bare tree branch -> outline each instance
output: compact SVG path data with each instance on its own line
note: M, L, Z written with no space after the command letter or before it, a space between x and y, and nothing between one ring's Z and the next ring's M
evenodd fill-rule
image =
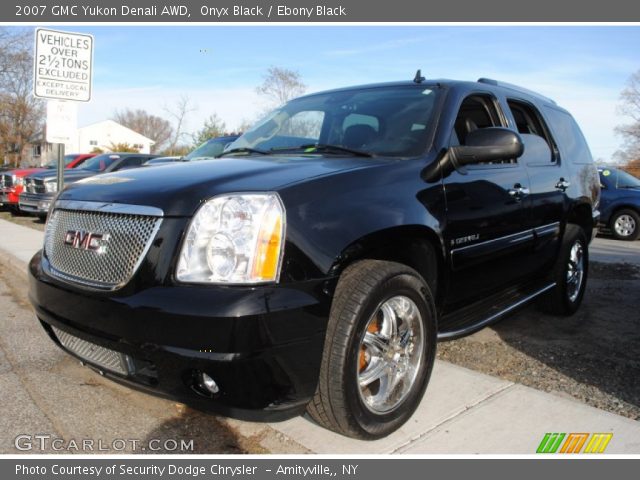
M174 127L168 150L168 155L173 155L179 142L186 134L183 130L185 121L188 114L197 110L197 107L191 105L191 100L187 95L183 95L177 102L174 108L165 107L164 110L170 117L174 119Z
M0 26L0 143L2 147L2 155L17 165L21 162L25 149L33 138L35 134L43 130L44 108L44 102L32 95L33 78L32 33Z
M303 82L299 72L290 70L284 68L272 66L268 70L261 85L256 88L257 93L266 97L272 108L278 107L292 99L301 95L305 92L307 87Z
M173 133L173 129L169 121L160 117L150 114L144 110L140 109L135 110L127 109L122 111L116 111L113 116L113 120L153 140L155 143L151 148L151 153L161 151L163 146L172 138Z

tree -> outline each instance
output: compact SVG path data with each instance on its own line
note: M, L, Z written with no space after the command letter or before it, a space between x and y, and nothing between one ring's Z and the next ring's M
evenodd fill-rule
M255 121L252 121L245 118L244 117L238 126L237 126L236 131L239 135L249 130L255 123Z
M622 91L620 95L621 102L619 106L619 112L624 115L630 117L632 123L616 126L615 132L624 139L624 149L620 152L616 152L618 157L626 161L640 160L640 70L637 70L629 79L626 86Z
M2 154L8 157L9 161L17 165L21 162L25 149L36 134L43 131L44 107L44 102L32 95L33 79L32 34L26 31L4 28L0 28L0 142L2 149Z
M192 145L179 144L170 149L166 149L158 153L162 156L172 156L183 157L190 153L193 149Z
M112 142L105 148L110 152L116 152L125 153L123 152L139 153L139 148L136 147L130 144L125 142L121 142L117 143Z
M632 160L622 167L625 170L629 173L639 178L640 178L640 158L634 160Z
M203 143L212 138L225 135L226 129L226 125L224 121L218 117L218 115L214 113L207 118L202 128L193 135L194 146L198 146Z
M150 114L144 110L140 109L133 110L127 109L122 111L116 111L113 116L113 120L154 141L155 143L151 148L152 153L159 151L172 137L173 133L173 129L169 121L160 117Z
M271 108L275 108L304 93L307 87L303 82L299 72L290 70L284 68L272 66L268 70L261 85L256 88L257 93L267 98Z
M180 97L173 109L165 107L164 111L174 119L174 125L173 134L170 140L169 147L164 151L171 155L176 155L177 147L181 139L185 136L185 132L183 131L186 118L188 114L196 110L196 108L190 105L191 102L189 97L185 95Z

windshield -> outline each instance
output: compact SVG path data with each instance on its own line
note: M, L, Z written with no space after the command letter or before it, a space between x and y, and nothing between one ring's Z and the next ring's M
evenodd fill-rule
M306 154L327 153L338 155L352 155L346 149L375 155L405 157L418 155L424 152L427 146L429 129L434 109L436 93L433 89L417 85L355 89L319 94L294 100L277 109L226 148L225 152L242 149L272 153L283 153L302 152ZM346 150L325 148L328 146L339 146Z
M69 154L64 156L64 163L66 167L68 165L78 156L74 154ZM46 164L44 168L51 169L56 169L57 167L57 158L56 160L52 160Z
M618 170L617 181L617 188L640 188L640 179L639 179L623 170Z
M209 140L201 145L184 157L185 160L190 161L214 158L222 154L224 149L230 142L230 138L218 138Z
M640 179L634 176L623 170L616 169L610 168L606 168L599 172L602 178L603 176L609 184L615 186L615 188L640 188Z
M80 168L97 172L102 172L106 170L112 163L120 158L120 155L107 154L103 154L89 159L82 164Z

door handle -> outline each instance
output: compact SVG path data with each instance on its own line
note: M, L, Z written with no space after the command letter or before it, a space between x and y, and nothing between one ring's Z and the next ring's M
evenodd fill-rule
M530 192L529 188L523 187L519 184L515 184L513 188L508 190L508 194L513 197L518 198L519 198L525 195L528 195Z
M555 186L556 189L559 189L563 191L563 192L568 188L570 187L571 183L563 178L560 178L560 179L556 185Z

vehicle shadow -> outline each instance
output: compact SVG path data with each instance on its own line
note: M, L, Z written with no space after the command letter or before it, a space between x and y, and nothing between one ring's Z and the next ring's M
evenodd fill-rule
M577 313L570 317L555 317L541 312L537 305L531 305L487 329L469 337L444 344L440 357L466 367L545 391L570 396L593 406L640 420L640 356L640 302L640 267L627 264L608 264L591 262L589 279L583 304Z
M225 422L212 414L198 411L182 405L180 413L166 420L147 433L141 445L149 446L144 450L135 453L156 454L233 454L258 453L254 448L249 448L242 446L238 436Z

